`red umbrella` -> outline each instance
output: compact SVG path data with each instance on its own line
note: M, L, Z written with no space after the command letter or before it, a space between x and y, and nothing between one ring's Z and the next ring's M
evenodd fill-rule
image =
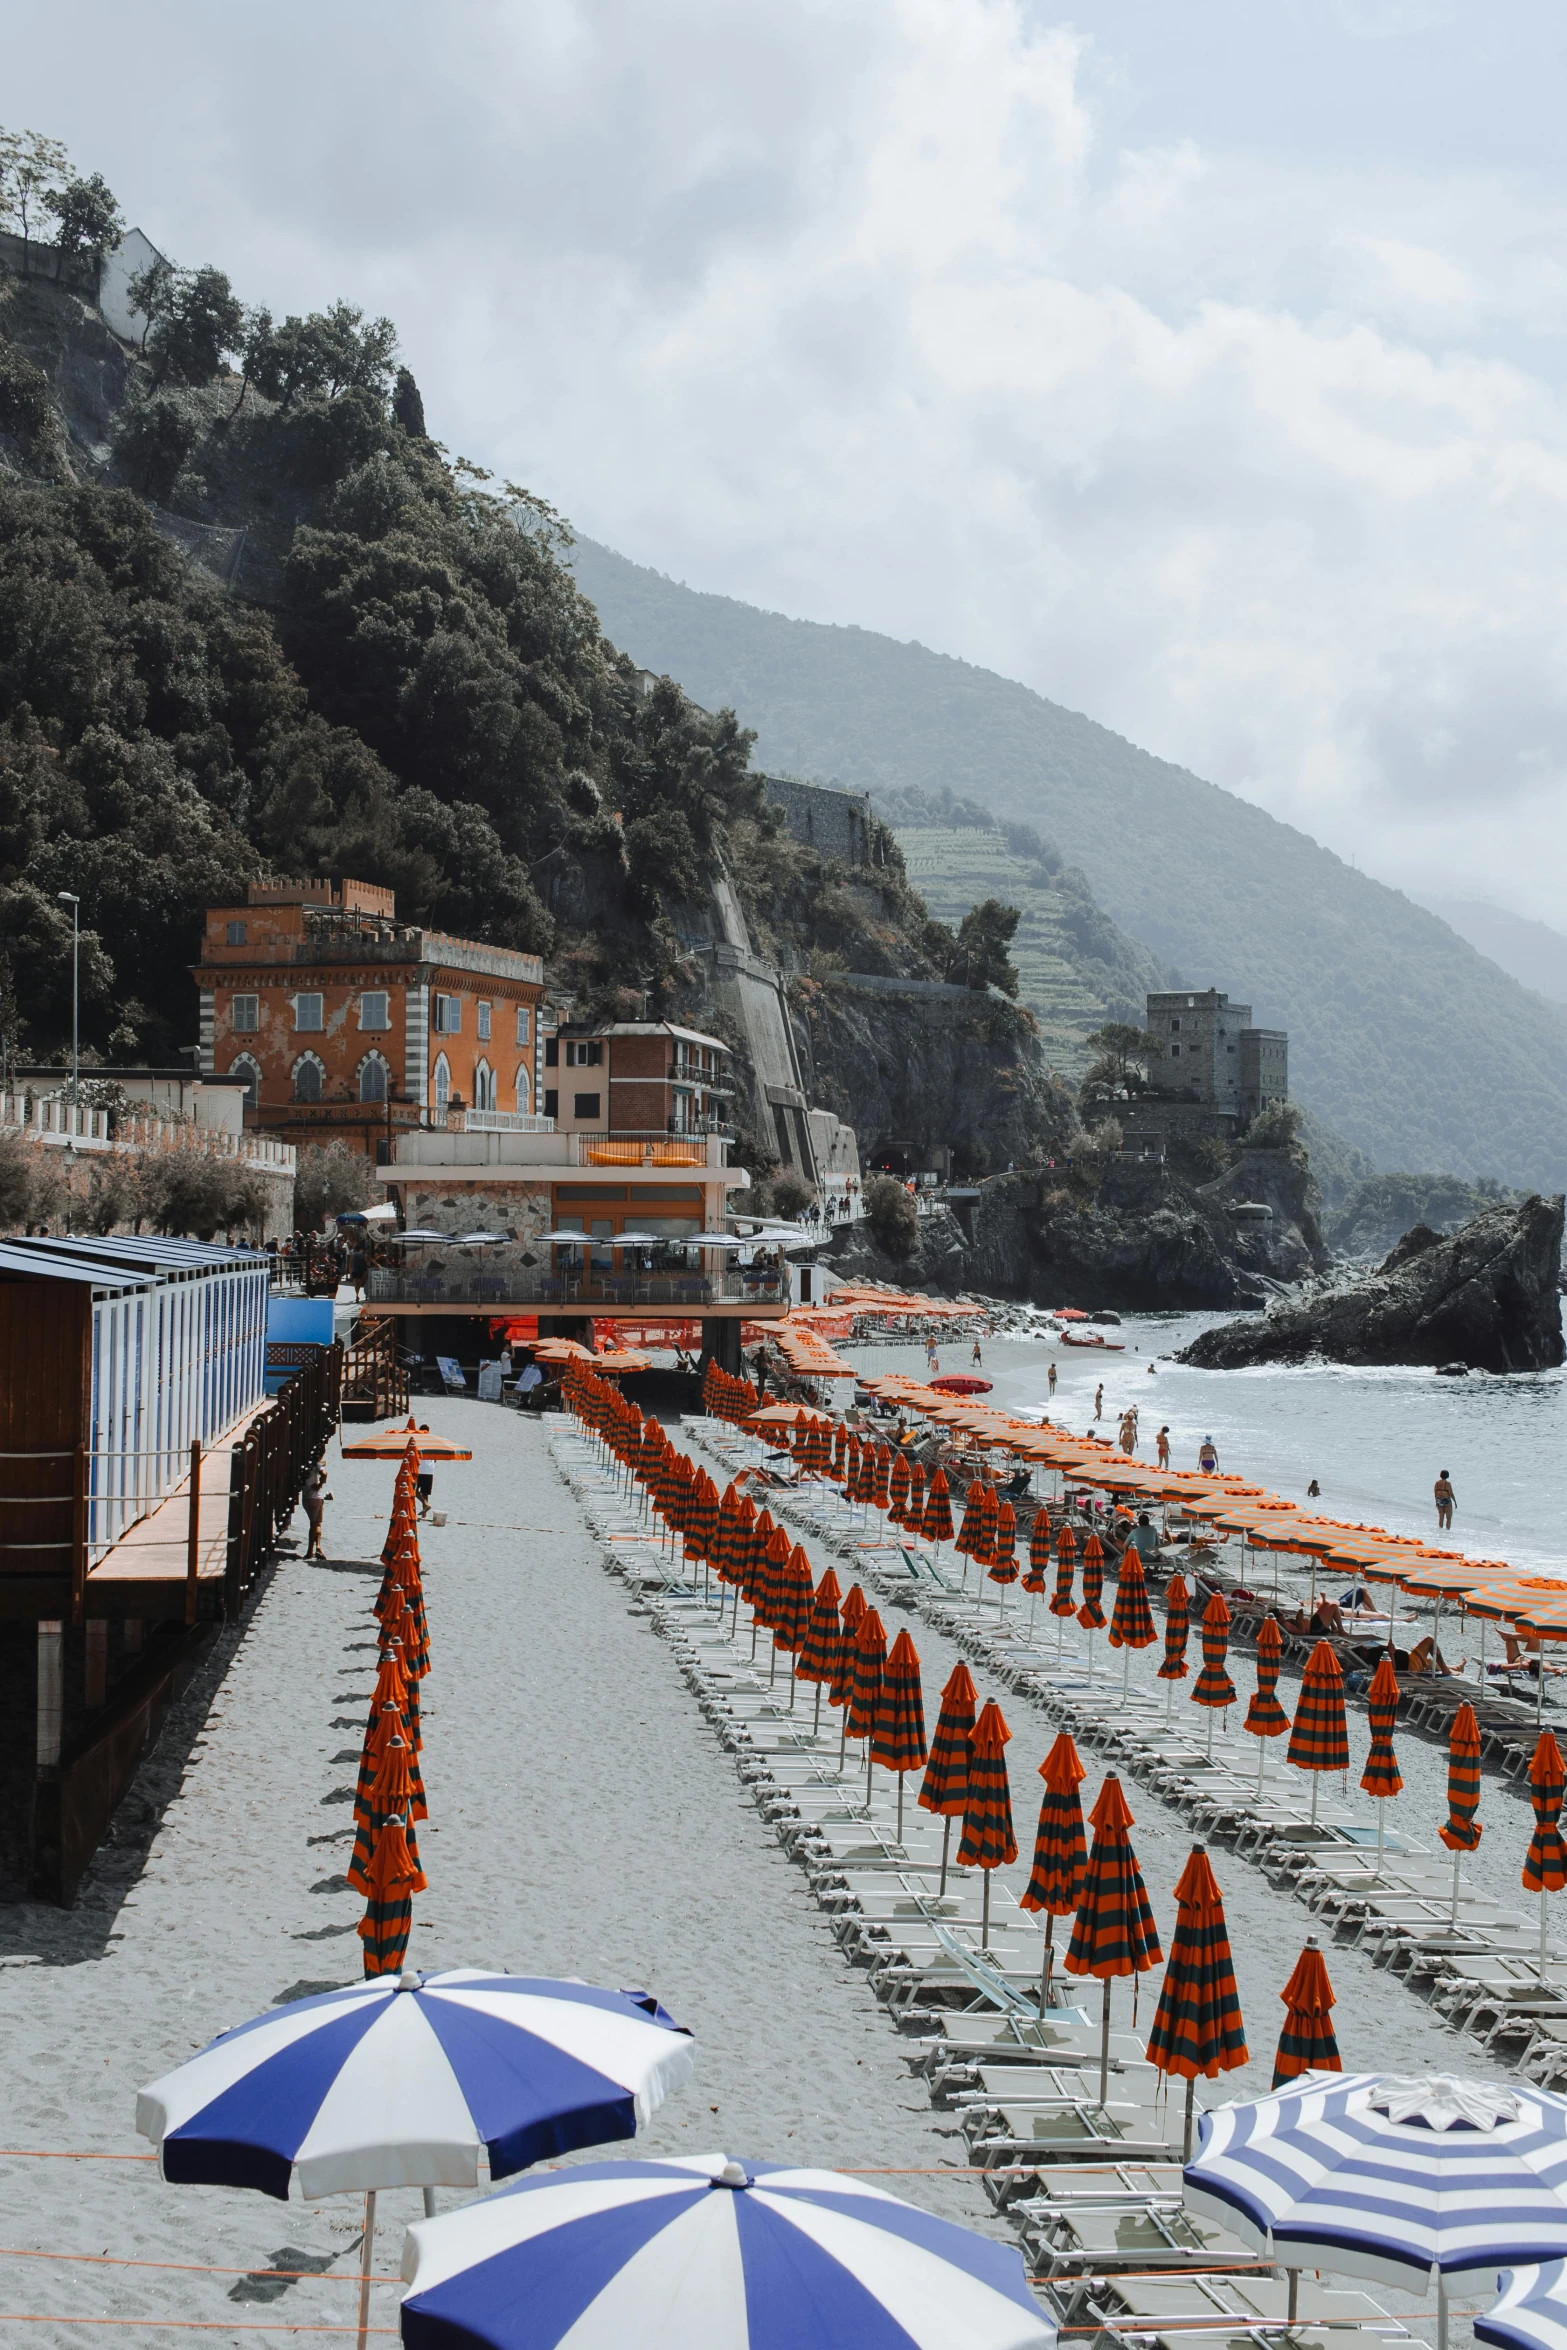
M1349 1758L1342 1672L1336 1653L1326 1640L1318 1640L1306 1668L1285 1758L1291 1765L1312 1773L1312 1823L1316 1821L1318 1790L1322 1773L1347 1769Z
M938 1467L931 1478L926 1498L921 1527L922 1538L930 1541L939 1549L942 1543L952 1538L953 1526L947 1482L944 1471Z
M1282 1656L1282 1634L1271 1612L1258 1629L1256 1648L1257 1683L1242 1727L1259 1740L1258 1793L1262 1786L1267 1740L1288 1733L1290 1722L1275 1694Z
M1077 1910L1086 1873L1086 1840L1079 1787L1086 1774L1069 1732L1060 1732L1038 1771L1047 1789L1041 1802L1031 1876L1019 1903L1025 1910L1046 1912L1045 1945L1041 1976L1040 2013L1048 2006L1055 1919Z
M945 1819L939 1892L944 1893L952 1818L963 1814L967 1800L970 1739L975 1725L976 1693L966 1662L958 1661L942 1691L942 1699L925 1774L917 1800L921 1807Z
M979 1868L983 1872L982 1949L988 1948L990 1914L991 1872L1016 1860L1017 1850L1011 1815L1010 1790L1003 1749L1012 1736L995 1701L986 1701L969 1740L968 1785L957 1865Z
M1309 1937L1281 1995L1287 2011L1277 2050L1272 2085L1275 2089L1309 2071L1342 2071L1342 2064L1330 2015L1335 1998L1317 1939Z
M1203 1845L1196 1844L1176 1884L1177 1917L1170 1954L1147 2050L1148 2061L1166 2074L1187 2080L1184 2159L1190 2161L1195 2080L1245 2065L1248 2055L1222 1899Z
M1162 1954L1151 1907L1127 1831L1134 1822L1118 1776L1107 1774L1089 1819L1095 1832L1082 1895L1064 1961L1067 1973L1097 1977L1104 1984L1100 2090L1101 2103L1107 2094L1112 1982L1116 1977L1141 1974L1160 1962Z
M803 1642L796 1661L796 1678L802 1677L816 1684L816 1702L813 1735L819 1734L823 1686L831 1683L837 1673L843 1636L839 1610L840 1588L834 1570L829 1566L816 1587Z
M957 1374L939 1375L929 1381L929 1385L935 1391L957 1395L969 1395L991 1392L992 1383L982 1378Z
M869 1751L869 1765L879 1764L897 1774L897 1841L902 1844L904 1780L907 1773L926 1764L927 1750L919 1657L907 1630L900 1630L886 1660Z
M1452 1917L1456 1923L1459 1894L1459 1871L1463 1852L1476 1850L1484 1831L1476 1816L1481 1786L1479 1726L1471 1704L1464 1703L1455 1715L1450 1728L1448 1787L1449 1820L1438 1831L1439 1837L1454 1854Z
M1391 1739L1400 1698L1398 1679L1390 1657L1382 1656L1370 1682L1367 1695L1370 1743L1367 1761L1359 1786L1378 1802L1378 1875L1380 1871L1384 1842L1384 1803L1399 1793L1403 1784Z

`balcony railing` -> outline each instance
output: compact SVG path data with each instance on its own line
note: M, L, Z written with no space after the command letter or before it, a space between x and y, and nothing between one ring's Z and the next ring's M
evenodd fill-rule
M464 1114L463 1122L468 1132L547 1134L555 1131L555 1119L541 1114L469 1109Z
M751 1304L776 1307L785 1302L784 1278L777 1268L735 1269L710 1275L694 1272L615 1272L589 1267L553 1271L504 1268L485 1273L476 1263L371 1268L366 1298L371 1306L420 1305L456 1310L477 1309L499 1313L511 1308L692 1308Z

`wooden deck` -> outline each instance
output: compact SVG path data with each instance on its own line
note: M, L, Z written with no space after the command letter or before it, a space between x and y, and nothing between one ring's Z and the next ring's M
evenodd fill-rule
M158 1617L180 1612L176 1594L185 1591L196 1605L184 1604L187 1621L209 1611L199 1606L203 1592L221 1591L228 1564L231 1452L242 1443L251 1425L271 1406L266 1397L232 1425L203 1457L195 1526L191 1521L190 1472L146 1515L125 1533L86 1574L85 1611L88 1615L144 1614Z

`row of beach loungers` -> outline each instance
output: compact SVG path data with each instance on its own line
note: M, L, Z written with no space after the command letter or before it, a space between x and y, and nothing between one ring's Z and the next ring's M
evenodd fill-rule
M900 1836L895 1786L885 1771L867 1777L856 1755L842 1756L839 1719L828 1708L817 1732L814 1691L771 1680L768 1644L752 1659L750 1623L731 1631L732 1604L695 1564L684 1564L593 1440L562 1420L551 1431L556 1462L583 1505L606 1567L623 1579L666 1640L705 1716L784 1850L801 1869L848 1962L860 1967L907 2043L910 2065L952 2127L955 2163L973 2168L994 2207L1018 2233L1039 2297L1076 2342L1111 2345L1129 2337L1168 2350L1186 2342L1247 2344L1282 2335L1321 2350L1370 2350L1412 2343L1406 2327L1369 2295L1298 2279L1293 2323L1287 2281L1228 2231L1185 2213L1180 2192L1184 2111L1131 2033L1112 2033L1107 2097L1100 2099L1101 2020L1075 2004L1040 2005L1044 1937L1004 1871L995 1873L986 1943L979 1874L950 1868L941 1894L942 1826L906 1797ZM973 1644L996 1608L972 1608L918 1552L864 1546L868 1533L828 1488L767 1491L770 1509L844 1555L878 1605L913 1605ZM684 1440L727 1474L758 1459L755 1448L721 1422L688 1420ZM1043 1651L1009 1656L1020 1688L1052 1662ZM1069 1981L1057 1977L1054 2000L1065 2000Z

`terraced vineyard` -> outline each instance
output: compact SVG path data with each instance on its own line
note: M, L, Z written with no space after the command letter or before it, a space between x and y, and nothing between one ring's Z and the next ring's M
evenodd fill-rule
M933 916L956 925L973 905L993 897L1019 908L1022 917L1012 950L1020 980L1020 997L1037 1015L1047 1062L1072 1085L1078 1084L1092 1058L1084 1039L1108 1018L1142 1019L1144 994L1167 983L1163 969L1154 955L1120 931L1094 900L1082 875L1070 870L1054 875L1015 852L998 828L898 825L894 826L912 881Z

